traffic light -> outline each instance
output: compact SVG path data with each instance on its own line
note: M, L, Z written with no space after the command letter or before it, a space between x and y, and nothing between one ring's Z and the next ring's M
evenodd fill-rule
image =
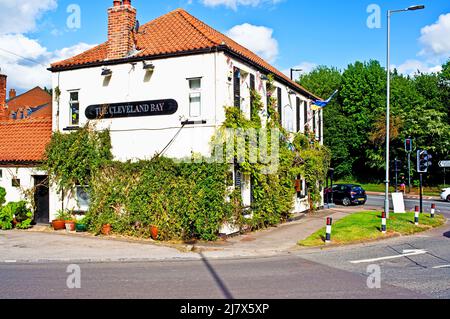
M429 153L425 150L418 150L417 153L417 171L420 173L427 173L429 168L432 164L431 162L432 156L428 154Z
M396 159L394 161L394 171L396 172L400 172L402 167L402 162L400 160Z
M411 138L409 138L405 140L405 150L407 153L411 153L413 150L413 142Z

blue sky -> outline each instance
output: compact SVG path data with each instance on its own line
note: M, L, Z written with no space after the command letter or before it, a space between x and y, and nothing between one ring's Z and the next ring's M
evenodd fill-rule
M386 10L403 8L417 3L410 0L383 1L371 0L350 0L346 1L326 0L170 0L161 1L131 0L138 11L138 18L142 24L179 7L185 8L192 14L218 30L231 35L264 57L281 70L296 66L309 70L315 65L331 65L342 68L356 60L378 59L385 65L386 47ZM112 0L15 0L17 7L8 7L6 0L0 0L0 47L0 66L4 73L8 73L11 84L22 90L36 81L36 85L48 85L48 74L42 73L43 66L53 60L66 57L106 40L107 24L107 8L112 5ZM450 56L450 1L416 0L427 6L425 10L395 14L392 19L392 64L400 68L405 73L412 73L416 67L424 71L433 71ZM81 10L81 28L69 29L66 21L70 14L66 11L70 4L78 5ZM381 28L370 29L367 25L368 14L367 9L373 3L381 9ZM29 79L21 79L15 74L19 70L30 70ZM23 4L39 6L34 10L23 11ZM14 56L1 50L6 49L22 56ZM30 58L44 65L37 65L23 58Z

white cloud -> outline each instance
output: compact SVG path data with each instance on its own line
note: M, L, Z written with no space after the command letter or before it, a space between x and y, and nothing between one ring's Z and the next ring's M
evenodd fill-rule
M50 51L37 40L30 37L26 34L37 30L37 23L42 16L48 11L56 9L57 5L57 0L0 0L0 63L1 73L8 75L8 88L14 88L20 91L28 90L36 86L51 86L51 74L47 69L52 62L63 60L86 50L94 46L84 43L80 43L66 48Z
M447 13L440 16L437 22L431 25L426 26L421 30L421 34L420 41L424 48L418 55L425 55L439 57L446 57L450 56L450 13Z
M250 6L255 7L262 4L266 3L267 4L276 4L284 0L201 0L202 3L206 6L211 7L215 7L223 5L223 6L227 7L236 11L239 5L240 6Z
M273 36L273 29L268 28L263 26L257 26L246 23L244 24L235 26L225 33L226 35L245 47L259 55L264 59L271 63L275 61L279 53L278 44L277 40Z
M27 90L37 86L51 86L51 73L46 69L53 62L63 60L87 50L93 46L85 43L80 43L73 46L53 51L48 51L48 49L40 44L37 40L29 38L22 34L16 34L14 35L9 34L5 35L0 35L0 48L6 48L10 53L0 50L0 61L1 73L8 75L8 87L20 90Z
M395 69L396 68L399 73L407 75L411 75L411 76L418 73L418 72L425 73L434 73L439 72L443 69L441 65L432 65L428 63L417 60L407 60L402 64L398 66L393 65L392 64L391 69Z
M57 0L0 0L0 34L17 33L24 33L34 31L36 30L36 22L46 12L57 8Z

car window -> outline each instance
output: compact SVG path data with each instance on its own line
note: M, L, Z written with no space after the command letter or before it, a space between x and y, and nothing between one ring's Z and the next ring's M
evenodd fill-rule
M358 186L355 186L351 189L354 191L359 192L363 191L362 187Z

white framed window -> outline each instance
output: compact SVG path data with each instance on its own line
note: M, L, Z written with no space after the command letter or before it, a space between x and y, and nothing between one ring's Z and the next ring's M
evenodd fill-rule
M71 126L79 126L79 92L77 91L72 91L68 93L70 94L70 99L69 103L70 107L69 113L70 119L69 121Z
M202 78L190 78L192 79L188 79L189 83L189 87L190 91L189 96L189 116L192 117L200 117L202 113L201 110L202 106L201 99L201 84Z

